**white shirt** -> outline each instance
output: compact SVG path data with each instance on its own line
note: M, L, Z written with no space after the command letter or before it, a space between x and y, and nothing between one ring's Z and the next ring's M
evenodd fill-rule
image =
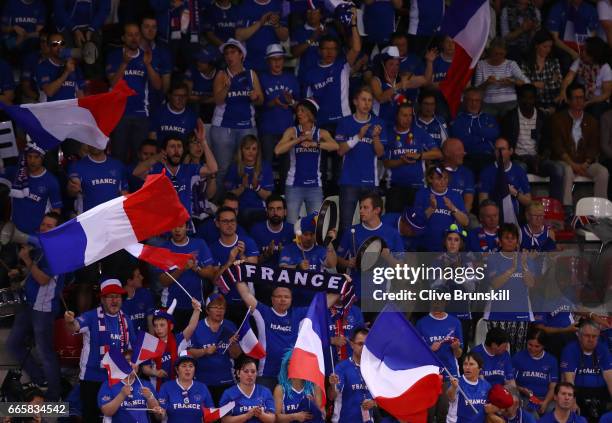
M533 134L536 128L537 112L535 109L531 118L524 117L518 107L519 131L515 152L519 156L525 156L523 155L533 156L537 155L537 148L536 141L533 137Z

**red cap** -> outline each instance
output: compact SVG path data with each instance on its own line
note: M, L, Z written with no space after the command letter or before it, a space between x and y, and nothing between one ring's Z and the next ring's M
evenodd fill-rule
M500 384L495 384L489 392L488 397L488 401L493 405L501 409L506 409L512 406L514 402L514 398L510 392Z
M128 294L122 286L119 280L115 279L107 279L101 283L101 296L105 296L111 294L118 294L123 295Z

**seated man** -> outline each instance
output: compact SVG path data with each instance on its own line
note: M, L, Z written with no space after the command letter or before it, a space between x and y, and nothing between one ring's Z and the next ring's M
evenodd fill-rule
M607 194L609 173L606 168L597 162L600 148L599 127L597 120L585 112L585 87L579 84L572 84L567 88L566 93L569 109L557 112L551 117L552 137L552 159L560 161L564 167L563 200L563 205L567 207L573 205L572 189L575 176L586 176L592 178L594 182L594 196L598 197L607 198Z
M547 138L546 123L546 115L536 108L537 88L531 84L525 84L517 88L518 100L518 107L507 114L502 123L502 136L506 138L514 150L515 162L529 173L550 177L549 192L550 196L563 202L563 167L557 162L553 161L548 158L550 146Z
M480 203L479 212L479 221L482 226L469 230L466 242L468 251L475 252L491 252L498 251L500 243L498 234L499 224L499 209L496 203L490 199L486 199Z
M526 213L527 223L521 226L521 241L520 246L521 250L544 252L555 251L557 248L554 231L550 226L544 223L544 207L541 202L533 202L529 204L526 209Z

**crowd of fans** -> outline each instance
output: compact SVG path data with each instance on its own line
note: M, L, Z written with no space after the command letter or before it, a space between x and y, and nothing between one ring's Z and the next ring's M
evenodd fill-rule
M459 113L454 117L439 87L451 66L457 46L440 32L445 0L361 0L343 17L318 0L3 0L1 17L0 102L11 104L56 101L107 91L123 79L134 91L105 151L67 139L58 150L44 151L15 128L27 170L30 196L3 201L4 213L20 232L33 235L54 229L64 221L112 199L140 189L147 175L165 172L192 218L185 224L146 242L194 257L186 267L164 274L120 252L68 275L53 275L40 248L11 244L3 249L0 276L4 288L25 279L26 306L15 317L6 346L37 388L27 396L32 402L68 400L74 418L91 423L104 416L117 423L165 418L170 422L202 421L202 409L237 402L223 422L396 422L375 404L359 371L361 352L375 314L361 312L358 303L340 318L329 316L332 354L326 358L328 407L323 407L321 390L307 381L287 378L287 366L299 326L314 293L305 289L274 288L240 281L226 296L218 292L213 281L236 260L268 266L351 274L358 296L362 291L356 253L371 236L380 236L391 252L438 252L440 263L459 265L462 252L491 253L487 281L492 288L508 287L525 303L510 312L494 304L485 312L486 340L475 346L476 312L433 301L430 313L413 313L409 318L446 367L443 392L429 415L430 422L610 422L612 415L604 415L612 401L612 331L607 317L565 303L543 314L532 307L529 297L544 271L541 264L516 251L558 252L555 228L545 222L545 204L532 198L529 174L549 178L548 195L563 206L567 219L574 214L573 180L580 175L592 181L594 197L610 198L612 159L612 55L612 3L608 0L492 0L488 45L463 96ZM129 358L138 331L148 331L168 344L163 356L142 365L120 384L110 386L100 360L109 348L117 348ZM69 389L61 384L69 369L60 368L54 343L63 329L83 335L78 380ZM315 239L316 215L325 197L338 196L339 228L328 233L333 243L318 246ZM249 309L267 357L257 361L242 354L235 332ZM518 225L500 222L496 179L503 164ZM489 398L498 383L507 387L514 401L506 408ZM18 173L16 160L4 159L3 180L9 187ZM176 285L175 278L192 295L192 300ZM339 299L328 292L329 308ZM99 285L99 304L93 293Z

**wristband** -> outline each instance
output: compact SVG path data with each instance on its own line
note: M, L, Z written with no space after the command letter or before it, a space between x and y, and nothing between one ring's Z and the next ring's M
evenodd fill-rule
M347 144L351 149L355 147L359 141L359 140L356 136L354 137L353 137L347 141Z

